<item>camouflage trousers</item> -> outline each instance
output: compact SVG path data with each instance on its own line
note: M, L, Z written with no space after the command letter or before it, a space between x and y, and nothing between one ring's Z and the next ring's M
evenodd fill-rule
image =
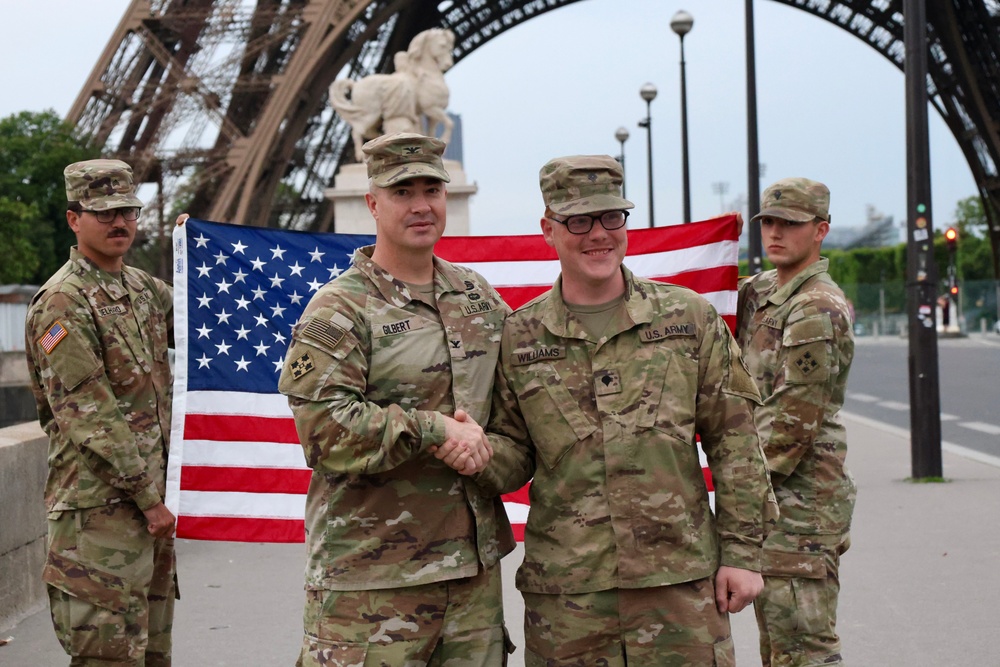
M297 667L501 667L507 665L507 655L514 650L503 623L503 609L499 564L472 577L402 588L356 591L307 590L304 617L305 636Z
M659 667L731 667L736 664L728 614L720 614L715 605L714 579L707 578L686 583L642 589L617 589L581 594L547 594L525 593L525 667L624 667L628 665L647 665Z
M147 532L144 514L132 503L123 502L106 506L50 514L48 522L48 554L42 575L47 587L55 632L63 648L71 657L70 666L170 667L171 662L171 633L176 589L174 539L156 539Z
M848 535L801 535L772 533L767 540L763 561L764 589L753 604L760 634L760 648L763 667L784 667L841 666L845 664L841 655L841 643L836 631L837 610L839 591L839 559L849 546L850 541Z

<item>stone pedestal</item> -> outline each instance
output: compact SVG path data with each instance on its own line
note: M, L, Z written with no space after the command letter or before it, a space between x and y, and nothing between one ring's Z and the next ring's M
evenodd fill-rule
M375 224L365 202L364 196L368 191L368 180L365 164L349 164L341 167L334 180L334 187L324 191L324 195L334 202L334 224L336 233L367 234L375 234ZM444 166L452 180L447 185L448 194L446 235L453 236L469 235L470 225L469 202L471 196L479 190L475 183L469 184L464 170L458 161L445 159Z

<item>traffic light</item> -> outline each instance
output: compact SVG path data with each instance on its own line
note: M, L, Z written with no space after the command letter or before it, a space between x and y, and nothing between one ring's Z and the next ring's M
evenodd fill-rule
M957 277L953 274L949 276L948 285L948 291L951 298L957 299L959 293L959 289Z
M955 227L950 227L945 230L944 235L947 244L947 248L950 253L954 253L957 249L958 235L958 231Z

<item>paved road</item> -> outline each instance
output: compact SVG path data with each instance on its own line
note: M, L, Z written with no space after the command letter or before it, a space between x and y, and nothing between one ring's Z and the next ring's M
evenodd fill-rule
M942 440L1000 458L1000 337L995 334L974 334L966 338L938 340ZM910 429L908 363L908 340L896 337L858 337L855 357L850 376L844 410L905 429Z
M849 463L860 488L852 535L853 546L843 559L840 625L846 659L850 665L888 667L938 667L956 665L996 665L996 594L1000 589L1000 531L989 529L1000 524L1000 468L945 452L944 462L949 484L914 484L903 481L909 474L909 440L897 431L860 417L848 417ZM178 667L286 667L294 663L301 625L303 546L195 542L184 540L179 543L181 600L176 611L174 664ZM45 609L0 634L14 640L0 649L0 667L60 667L68 662L55 640ZM752 615L746 611L732 618L739 666L760 665L756 655L756 629ZM521 555L517 552L503 560L508 626L518 646L524 646L520 630L521 597L509 586ZM523 651L516 652L511 667L523 667Z

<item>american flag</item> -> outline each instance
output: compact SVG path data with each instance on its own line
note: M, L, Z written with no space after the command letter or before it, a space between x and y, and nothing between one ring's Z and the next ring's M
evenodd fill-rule
M59 321L53 324L39 340L40 347L49 355L59 342L67 336L67 331Z
M167 483L167 505L177 517L178 538L264 542L301 542L304 538L304 503L311 471L306 467L287 400L276 388L292 329L314 292L348 268L355 248L373 243L375 236L308 233L190 220L174 229L174 310L176 347L173 413ZM709 299L732 328L735 321L738 239L734 215L695 224L629 231L627 266L637 275L691 287ZM443 237L435 248L438 256L481 272L513 309L549 288L560 272L557 257L540 235L516 236ZM527 493L523 490L505 497L508 513L519 538L527 515Z

